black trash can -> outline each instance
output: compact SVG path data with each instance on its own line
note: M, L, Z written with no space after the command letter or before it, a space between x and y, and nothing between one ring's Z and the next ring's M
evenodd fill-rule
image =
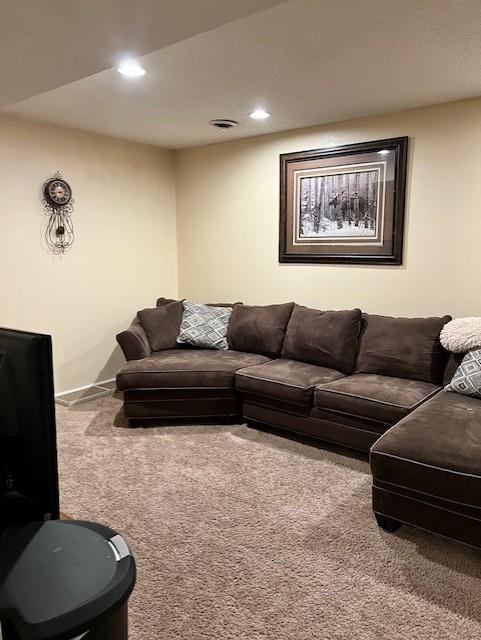
M135 562L126 543L120 535L105 526L90 522L68 520L33 523L10 529L0 541L0 617L3 640L128 640L127 610L129 597L134 587L136 574Z

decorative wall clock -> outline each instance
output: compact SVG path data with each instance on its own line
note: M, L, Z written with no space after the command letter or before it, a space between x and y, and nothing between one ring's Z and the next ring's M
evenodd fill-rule
M56 254L62 254L71 248L74 241L74 232L73 223L71 217L74 202L70 185L65 180L60 172L56 172L54 176L47 179L43 185L42 189L43 199L42 198L43 212L48 218L44 233L44 239L49 250Z

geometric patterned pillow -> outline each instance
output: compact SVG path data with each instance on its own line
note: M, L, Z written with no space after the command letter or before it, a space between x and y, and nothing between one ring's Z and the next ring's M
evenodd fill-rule
M227 340L227 331L232 311L232 307L216 307L194 303L186 300L183 302L184 310L179 335L177 338L177 343L182 344L189 344L198 347L212 349L228 350L229 346Z
M451 381L445 388L446 391L456 392L465 395L481 398L481 349L477 349L468 352L464 357L461 363L457 369Z

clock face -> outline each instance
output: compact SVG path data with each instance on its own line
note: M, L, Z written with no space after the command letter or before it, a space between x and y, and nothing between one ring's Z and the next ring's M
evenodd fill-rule
M48 181L45 185L44 190L44 194L47 200L52 204L58 206L64 206L70 202L72 196L71 189L67 182L60 178L56 178Z

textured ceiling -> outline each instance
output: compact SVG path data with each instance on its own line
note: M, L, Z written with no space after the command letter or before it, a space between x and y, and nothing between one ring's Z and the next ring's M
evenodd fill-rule
M149 73L139 80L125 79L112 68L9 106L5 111L37 119L173 148L196 145L249 136L481 95L481 2L476 0L390 0L291 0L238 19L156 50L141 59ZM206 123L215 117L232 118L241 123L231 131L217 131ZM262 122L250 120L246 114L259 104L272 112L272 119ZM120 41L109 48L110 58L121 48Z
M112 67L123 53L130 52L138 56L151 52L254 12L278 4L281 0L0 0L0 64L1 74L0 107L49 90Z

